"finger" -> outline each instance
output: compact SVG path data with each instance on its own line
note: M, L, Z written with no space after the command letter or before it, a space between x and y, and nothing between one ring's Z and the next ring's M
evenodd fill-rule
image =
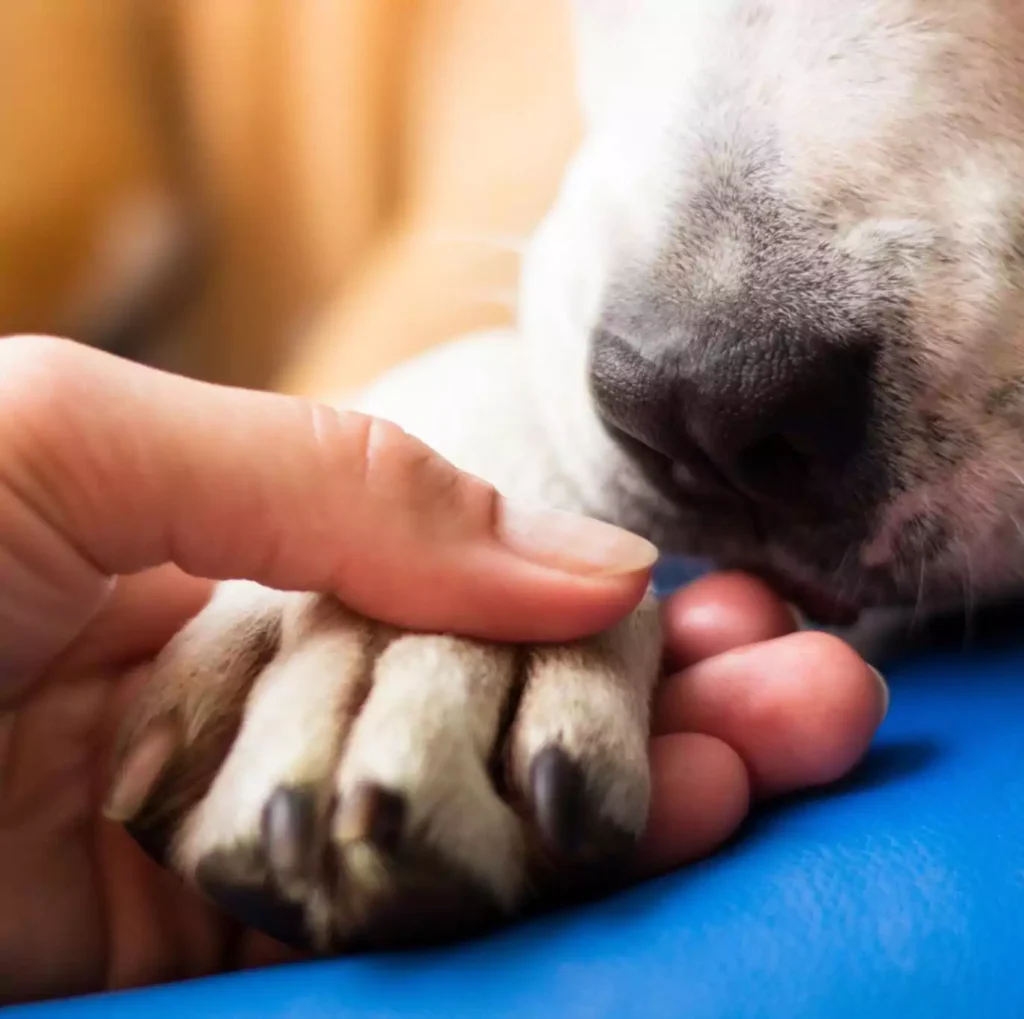
M190 576L171 564L120 577L104 605L56 664L59 669L70 674L98 668L117 670L148 657L164 646L186 621L198 613L208 601L213 589L212 582Z
M654 705L654 732L698 732L720 739L736 750L747 764L755 794L761 796L832 782L850 770L865 753L888 708L888 690L880 676L843 641L823 633L805 631L710 658L665 680Z
M667 599L663 611L668 666L679 669L733 649L762 642L793 632L799 627L794 612L761 580L746 574L735 572L721 572L702 577Z
M394 425L287 397L217 387L154 371L69 342L22 336L0 342L0 530L7 538L4 602L0 603L0 658L10 674L29 671L76 635L110 595L107 578L172 562L189 574L212 578L244 577L283 589L332 590L360 611L402 627L452 630L493 639L566 639L603 628L624 615L642 596L656 552L647 542L605 524L511 507L487 484L462 473Z
M750 790L747 771L737 752L720 740L700 734L683 733L659 736L651 741L652 799L647 829L639 847L638 866L642 873L651 874L665 871L704 856L722 844L739 826L749 810Z

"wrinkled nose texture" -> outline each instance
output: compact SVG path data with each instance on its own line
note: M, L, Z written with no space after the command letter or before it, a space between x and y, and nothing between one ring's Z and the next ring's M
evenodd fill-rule
M592 346L591 385L598 412L610 427L671 461L680 484L699 487L728 485L754 497L793 498L828 489L850 466L863 446L870 409L871 348L862 343L761 341L741 339L712 349L673 348L666 345L653 351L606 331L597 332Z

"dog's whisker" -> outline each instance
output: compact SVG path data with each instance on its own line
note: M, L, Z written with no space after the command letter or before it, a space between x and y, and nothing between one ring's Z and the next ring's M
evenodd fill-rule
M927 561L923 555L919 561L918 572L918 580L917 593L910 623L911 634L917 631L925 614Z
M861 592L863 586L864 580L863 576L858 575L852 588L847 597L851 602L856 602Z
M834 602L837 607L846 597L846 586L847 580L844 574L844 570L851 554L853 548L847 547L844 551L840 559L838 564L833 571L831 577L831 585L835 592L835 597Z
M925 614L927 575L929 562L926 554L921 552L918 565L917 592L910 626L911 632L916 632L923 621ZM925 512L930 514L932 510L932 501L926 493L923 501Z
M961 577L964 596L964 634L962 644L962 650L966 651L973 644L974 632L974 616L975 612L973 582L970 548L966 543L961 543L964 553L964 567Z
M856 602L860 594L865 581L865 578L862 571L858 570L854 575L852 585L841 586L842 597L846 600ZM851 554L855 552L854 548L847 548L841 561L841 568L846 564ZM840 578L840 585L844 584L843 578Z
M838 565L833 573L833 583L837 585L843 583L843 571L849 559L852 549L848 546L843 553Z

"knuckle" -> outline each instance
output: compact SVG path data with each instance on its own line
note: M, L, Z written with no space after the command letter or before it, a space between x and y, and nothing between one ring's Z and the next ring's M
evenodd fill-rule
M388 486L394 479L396 465L400 464L410 438L393 422L354 411L337 411L325 406L313 405L313 429L325 461L342 466L345 475L367 490Z
M30 491L40 492L55 477L66 478L69 459L81 446L82 432L78 422L82 395L88 382L83 379L80 353L74 343L46 337L20 336L0 341L0 480L25 496Z
M344 424L352 474L367 497L402 507L402 514L416 520L419 525L435 530L438 526L464 536L467 531L484 531L494 526L497 494L493 487L482 480L461 470L434 450L390 420L354 413L345 415Z

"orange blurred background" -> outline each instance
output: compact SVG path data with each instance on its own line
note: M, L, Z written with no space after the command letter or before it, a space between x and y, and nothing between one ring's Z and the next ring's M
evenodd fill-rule
M200 378L321 395L361 384L411 354L470 329L511 321L519 247L549 203L578 132L566 7L563 0L3 0L0 4L0 332L56 332Z

